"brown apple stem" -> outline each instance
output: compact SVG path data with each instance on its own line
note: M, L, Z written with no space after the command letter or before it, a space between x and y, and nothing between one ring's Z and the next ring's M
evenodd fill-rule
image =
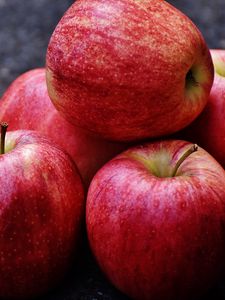
M9 124L5 122L1 122L1 145L0 154L4 154L5 152L5 138L7 130L8 125Z
M177 162L173 171L172 176L173 177L175 177L180 166L186 158L192 154L192 153L197 151L198 150L198 146L197 144L193 144L180 158Z

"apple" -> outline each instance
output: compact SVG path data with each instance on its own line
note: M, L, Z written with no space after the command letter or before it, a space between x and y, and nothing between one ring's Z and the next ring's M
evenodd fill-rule
M92 251L99 265L110 281L121 291L134 299L158 299L162 300L191 299L204 293L220 279L224 270L225 236L225 171L215 159L203 149L192 145L188 142L180 140L164 140L131 148L116 157L102 167L94 177L89 188L86 206L86 220L88 237Z
M105 141L98 138L92 135L88 132L78 127L73 126L63 118L55 108L48 95L45 76L45 69L41 68L28 71L17 78L5 92L0 102L0 121L8 121L10 130L26 129L31 130L36 130L50 138L69 153L76 163L87 188L92 178L96 172L104 163L123 150L128 147L127 145Z
M50 39L46 56L47 76L47 84L50 97L56 108L72 123L88 130L104 138L119 141L129 141L161 136L175 132L186 126L196 118L205 106L213 81L213 66L208 48L200 32L189 18L165 1L151 0L146 1L128 0L112 1L94 0L81 0L75 2L68 10L58 24Z
M214 49L210 51L212 56L215 71L215 75L213 84L207 104L203 111L197 119L189 126L183 131L178 135L182 136L191 141L195 141L205 149L218 160L218 161L225 169L225 50L218 50Z
M70 266L78 246L80 238L85 206L83 186L76 167L69 155L60 148L36 132L24 130L7 132L4 150L0 156L0 200L0 295L0 299L24 299L36 296L45 292L54 287L65 274Z

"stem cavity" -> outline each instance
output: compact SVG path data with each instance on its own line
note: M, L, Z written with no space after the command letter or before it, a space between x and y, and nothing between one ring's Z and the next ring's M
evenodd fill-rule
M5 138L8 126L8 123L5 122L1 122L1 141L0 154L4 154L5 152Z
M180 158L177 162L174 169L172 173L172 177L175 177L180 166L187 157L190 156L190 155L198 150L198 146L197 144L193 144Z

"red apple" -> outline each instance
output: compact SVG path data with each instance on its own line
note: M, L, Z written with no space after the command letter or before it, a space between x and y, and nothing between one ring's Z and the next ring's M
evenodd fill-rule
M9 122L9 130L25 129L36 130L49 137L68 152L76 163L87 187L96 171L108 160L126 148L126 145L104 141L97 138L80 128L74 126L67 122L58 112L53 105L48 96L45 75L45 69L35 69L25 73L16 79L6 91L0 102L0 120Z
M179 140L157 142L130 149L113 159L97 172L89 188L86 210L86 219L88 235L91 248L102 270L114 285L133 299L158 299L162 300L189 299L193 296L198 296L203 293L219 279L224 269L225 237L225 173L223 169L214 158L201 148L190 155L195 149L190 148L190 143Z
M195 141L209 152L225 167L225 50L211 50L211 53L213 60L215 72L214 82L211 90L208 102L205 108L199 117L187 128L183 131L180 135L191 141Z
M186 16L165 1L151 0L146 1L128 0L113 1L97 0L81 0L75 2L69 9L58 24L50 40L47 52L47 84L50 97L57 109L71 122L95 133L104 138L120 141L127 141L160 136L174 132L186 126L196 118L205 106L213 80L213 67L208 48L200 32Z
M84 195L82 183L76 167L69 155L34 131L17 131L7 132L5 154L0 154L0 200L0 297L4 299L24 299L38 295L45 292L55 285L65 274L71 263L72 257L77 246L84 214Z

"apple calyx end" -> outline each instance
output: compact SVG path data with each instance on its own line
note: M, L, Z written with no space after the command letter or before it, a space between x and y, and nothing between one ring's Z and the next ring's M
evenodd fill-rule
M190 155L198 150L198 145L196 144L194 144L185 152L184 153L179 159L176 163L176 164L172 173L171 177L175 177L180 166L187 157L190 156Z
M194 86L195 87L199 86L199 82L198 82L193 74L193 71L190 69L186 75L186 88L189 89L189 88Z
M1 141L0 154L5 154L5 138L8 126L8 123L6 122L2 122L0 123L1 129Z

